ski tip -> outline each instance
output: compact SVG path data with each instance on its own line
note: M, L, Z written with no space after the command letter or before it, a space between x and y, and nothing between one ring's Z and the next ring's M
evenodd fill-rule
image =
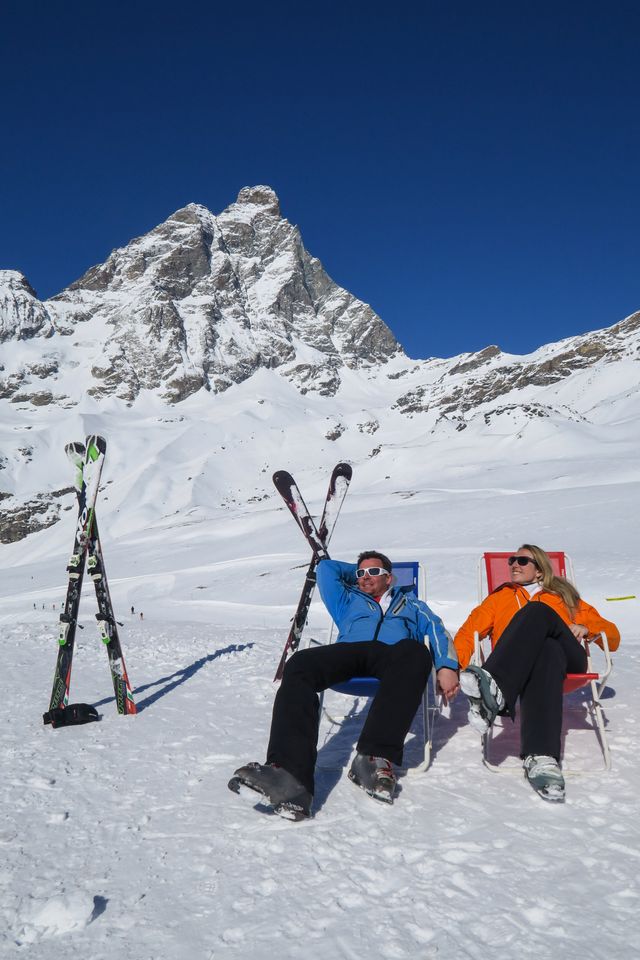
M69 456L75 454L80 454L84 456L85 452L85 446L83 442L79 441L73 441L65 444L65 453Z
M287 471L283 470L279 470L274 473L272 478L274 485L278 488L281 486L288 486L294 483L292 475Z
M352 466L348 463L344 462L339 462L334 469L334 476L336 477L340 476L346 478L350 480L352 476L353 472Z
M91 459L96 459L97 456L106 452L107 441L104 437L97 435L88 435L85 442L86 446L86 455Z

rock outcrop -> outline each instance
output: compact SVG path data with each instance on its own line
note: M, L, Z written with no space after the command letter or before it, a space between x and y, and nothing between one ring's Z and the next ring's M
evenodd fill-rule
M281 217L278 198L268 186L242 188L235 203L217 217L201 205L189 204L144 236L128 243L48 302L41 303L22 276L6 270L0 294L0 338L46 336L53 333L94 342L91 395L98 398L113 395L132 401L143 390L156 391L173 404L202 388L218 393L252 376L258 368L275 368L304 393L314 391L329 397L339 389L342 369L382 363L403 351L391 332L371 308L331 281L318 260L306 252L298 229ZM4 396L12 395L30 380L25 369L0 384Z
M24 340L36 336L50 336L53 332L53 323L46 307L39 299L25 277L17 271L9 270L0 270L0 343L12 339Z

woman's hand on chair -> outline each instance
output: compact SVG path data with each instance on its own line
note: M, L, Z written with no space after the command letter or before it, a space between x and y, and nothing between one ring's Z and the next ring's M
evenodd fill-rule
M573 634L578 640L582 640L587 638L589 634L589 631L587 627L581 624L570 624L569 628Z

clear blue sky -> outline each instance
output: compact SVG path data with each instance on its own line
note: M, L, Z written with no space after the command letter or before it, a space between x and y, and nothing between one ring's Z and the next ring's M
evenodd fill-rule
M4 0L1 27L0 267L22 270L43 299L57 292L111 252L193 200L219 213L245 184L268 183L278 192L284 216L300 226L307 249L320 259L332 277L375 308L413 357L445 356L495 343L518 354L555 339L614 323L640 307L639 243L640 199L640 4L634 0L563 2L508 0L371 3L244 2L103 2Z

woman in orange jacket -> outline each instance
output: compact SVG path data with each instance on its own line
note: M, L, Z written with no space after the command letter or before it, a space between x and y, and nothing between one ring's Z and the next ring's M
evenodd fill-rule
M606 632L611 651L617 648L621 637L615 625L601 617L594 608L582 600L574 586L564 578L555 576L548 555L536 545L523 544L509 560L512 581L495 589L469 616L456 635L454 642L462 670L460 685L470 702L469 723L485 735L499 712L514 716L516 700L520 698L521 728L521 754L527 779L545 800L564 801L565 788L559 762L562 719L563 682L567 673L586 672L587 658L581 639L599 640L600 633ZM468 666L474 647L474 635L477 631L480 638L491 636L493 650L483 666Z

